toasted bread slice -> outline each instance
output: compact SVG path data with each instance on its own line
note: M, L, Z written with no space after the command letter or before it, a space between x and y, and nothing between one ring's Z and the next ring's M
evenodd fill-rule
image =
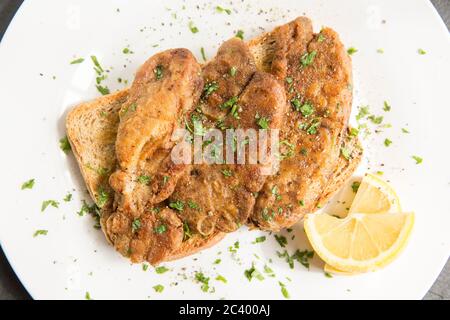
M116 165L115 143L119 121L119 111L128 96L128 88L77 106L68 114L66 121L67 134L75 156L90 194L99 207L106 205L100 196L102 192L112 192L108 182L109 176ZM362 148L356 136L351 139L344 139L344 146L352 156L348 160L340 157L336 164L333 176L320 198L319 204L325 203L348 180L361 160ZM166 260L173 260L178 259L212 246L221 240L226 234L219 232L207 238L196 235L183 242L182 246ZM267 71L273 53L268 52L267 46L263 45L269 43L268 34L264 34L249 42L250 49L254 56L258 69Z

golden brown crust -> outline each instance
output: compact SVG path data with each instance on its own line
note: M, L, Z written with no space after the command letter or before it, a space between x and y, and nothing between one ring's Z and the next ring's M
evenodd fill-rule
M297 147L293 155L282 160L279 173L268 178L256 201L252 220L260 229L276 231L290 226L299 220L305 214L316 210L317 202L330 179L339 157L342 140L347 127L348 118L351 108L352 95L351 91L352 81L351 62L336 32L328 28L323 28L319 34L313 34L310 20L303 17L277 28L269 35L263 38L270 43L259 44L268 49L273 59L269 68L271 73L284 83L288 94L288 101L291 105L284 124L280 131L280 140L288 142ZM273 192L275 187L277 194Z
M122 99L127 95L128 90L126 89L119 92L76 107L67 117L67 133L76 158L89 191L95 200L98 194L98 189L102 184L104 179L99 177L98 173L92 174L93 170L86 169L83 164L93 151L96 155L92 158L99 158L97 162L106 164L115 163L115 155L112 156L109 148L105 154L105 157L97 154L106 151L103 149L96 148L97 143L90 144L85 140L79 138L84 136L80 131L74 130L80 118L91 110L97 109L108 108L113 109L118 111L117 104L123 103ZM342 186L342 185L353 172L360 161L362 150L356 137L351 141L344 140L347 147L351 152L352 158L348 161L340 156L331 168L336 168L319 198L317 202L322 204L329 199L332 194ZM257 69L267 71L274 71L280 77L282 77L281 68L276 72L276 67L272 70L272 66L271 62L274 58L275 52L270 44L273 43L272 33L266 33L249 42L250 50L254 57ZM171 255L164 258L165 261L178 259L195 253L205 248L212 246L222 239L226 234L219 232L206 238L196 235L181 244ZM96 135L90 129L85 131L86 136L96 137ZM117 129L115 121L111 120L109 130ZM301 23L307 25L309 20L305 18L301 18ZM328 31L333 38L333 31L329 29L324 29ZM333 88L327 88L332 94ZM345 54L342 59L349 59ZM341 139L345 139L343 134ZM100 126L99 130L104 127ZM344 117L348 117L347 113Z

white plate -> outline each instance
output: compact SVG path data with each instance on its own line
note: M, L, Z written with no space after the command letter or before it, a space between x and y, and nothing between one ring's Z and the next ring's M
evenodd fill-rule
M0 92L3 121L0 127L2 158L0 233L1 245L19 278L33 297L40 299L83 299L88 291L93 299L121 298L206 299L216 298L239 299L283 299L278 281L282 281L294 299L331 298L351 299L374 298L422 298L437 277L450 252L450 169L449 132L450 36L430 2L417 0L391 1L305 1L261 0L212 3L198 1L139 1L111 0L81 1L41 0L24 2L6 33L0 48ZM82 200L88 198L73 156L64 154L59 148L58 140L64 136L64 117L73 104L100 96L95 87L95 76L89 56L95 53L104 67L112 69L106 82L111 89L119 89L118 77L131 80L137 67L151 55L166 48L187 47L201 59L200 48L205 47L207 56L212 56L222 41L230 37L239 29L243 29L247 39L273 27L303 14L312 18L317 31L325 24L337 30L346 46L359 49L353 56L355 82L354 117L358 105L369 104L373 113L382 115L392 127L365 139L365 159L357 174L383 170L400 195L405 210L417 212L416 225L409 245L399 259L382 271L353 277L325 278L320 260L315 258L309 271L297 263L293 271L275 252L281 249L271 235L262 245L250 243L261 233L242 230L230 235L215 247L189 258L165 264L171 271L158 276L152 268L144 272L140 264L132 266L109 246L100 232L92 227L94 222L90 216L77 216ZM275 271L276 277L248 282L243 271L251 267L252 261L260 271L266 262ZM204 293L192 278L195 271L204 271L216 293ZM302 227L296 227L296 240L289 241L288 250L307 248ZM53 199L60 201L59 209L49 207L44 213L40 212L42 200ZM31 178L37 179L33 190L20 190L21 183ZM241 247L233 259L228 249L238 239ZM233 10L232 14L218 13L214 9L217 4ZM187 26L191 19L201 31L193 35ZM48 229L48 235L33 238L36 229ZM74 194L73 200L67 203L61 200L69 190ZM70 61L79 57L87 58L83 64L69 65ZM384 99L392 105L392 111L385 113L382 109ZM165 286L163 293L157 293L151 288L159 283ZM229 279L227 284L214 280L219 273ZM423 156L424 162L417 166L411 155ZM382 142L387 136L394 142L388 149ZM135 53L127 56L121 52L127 45ZM420 47L426 51L425 55L417 54ZM212 265L219 256L222 264ZM410 134L402 133L401 128L408 128ZM384 48L384 54L376 53L378 48Z

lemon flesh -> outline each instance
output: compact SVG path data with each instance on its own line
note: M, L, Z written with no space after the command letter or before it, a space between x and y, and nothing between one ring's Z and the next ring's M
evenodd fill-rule
M306 233L315 251L329 266L342 272L351 273L373 271L386 265L394 259L406 245L414 223L414 213L395 213L369 214L355 213L341 219L323 213L307 215L304 225Z
M375 175L371 174L367 174L362 180L355 197L349 210L349 214L356 213L377 213L402 212L399 199L393 188L387 183Z

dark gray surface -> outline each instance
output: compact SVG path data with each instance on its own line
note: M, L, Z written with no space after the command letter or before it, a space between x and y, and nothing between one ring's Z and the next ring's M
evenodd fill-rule
M10 266L5 257L3 252L0 247L0 300L15 299L15 300L31 298L19 281ZM450 299L450 262L448 262L433 286L423 299L434 300ZM21 0L0 0L0 41L9 23L17 9L23 1ZM450 28L450 0L431 0L443 19L448 28Z

